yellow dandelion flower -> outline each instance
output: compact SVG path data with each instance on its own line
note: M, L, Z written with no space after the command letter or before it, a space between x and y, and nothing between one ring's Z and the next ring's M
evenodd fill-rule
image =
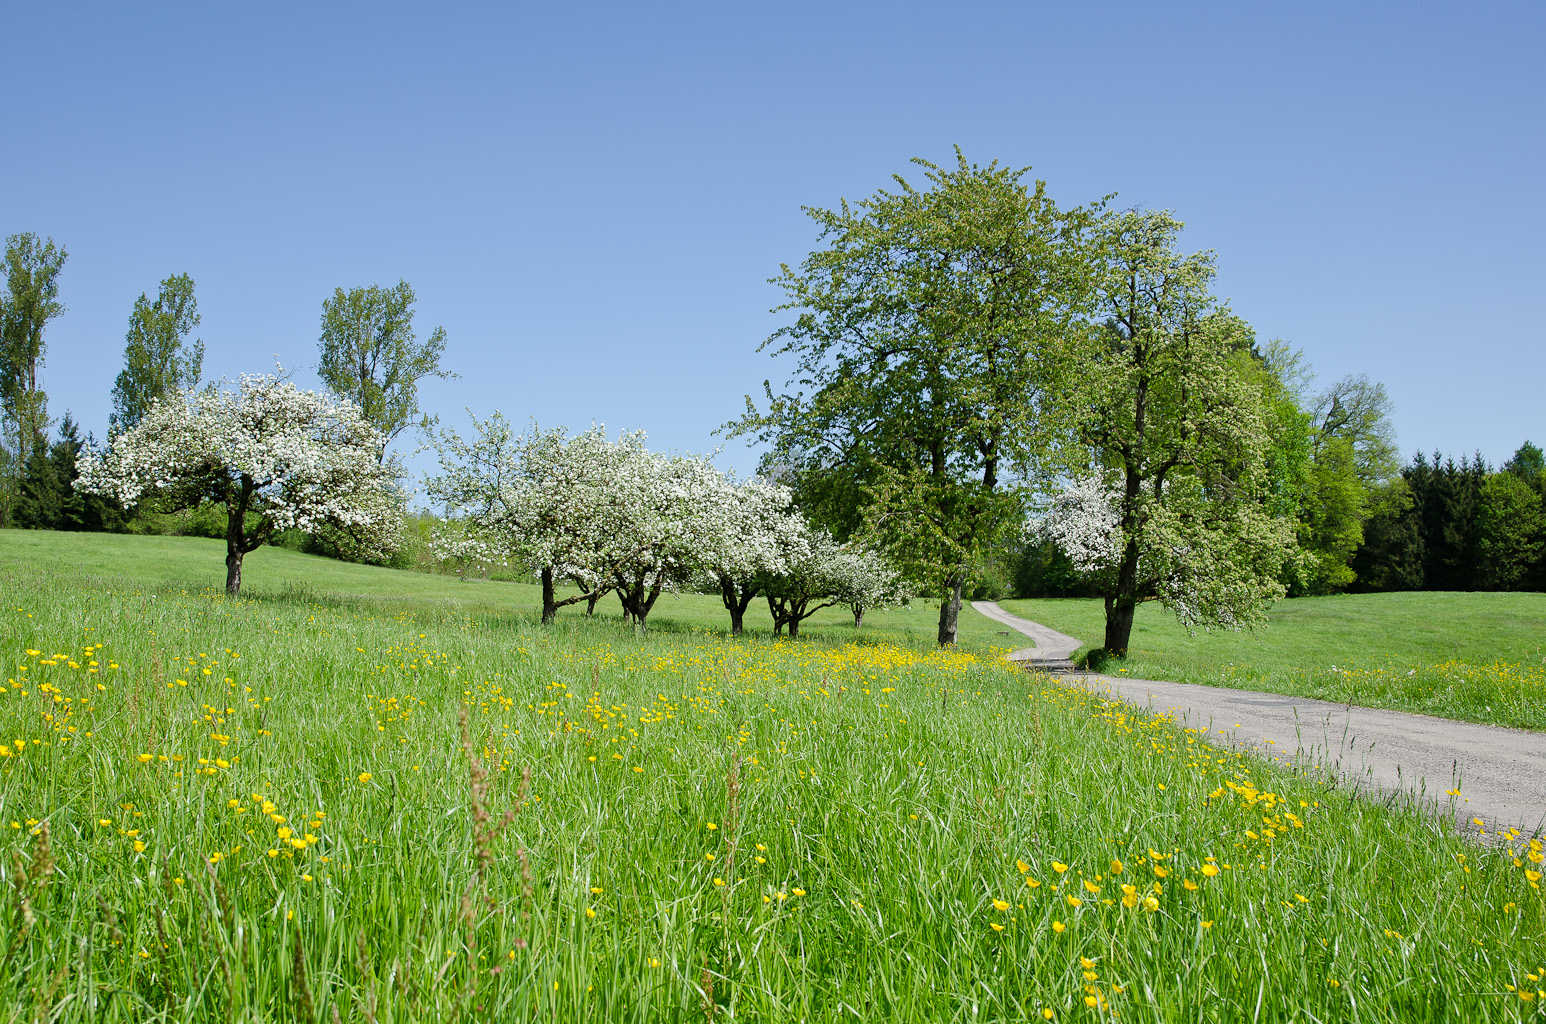
M990 922L990 926L994 931L998 932L1002 932L1005 926L997 922Z
M1053 931L1058 934L1061 934L1065 931L1066 927L1063 922L1055 920L1052 925Z
M992 901L993 908L1000 912L1006 911L1010 908L1010 904L1006 901L996 899Z
M1052 864L1053 870L1059 874L1065 873L1068 869L1069 865L1055 860Z

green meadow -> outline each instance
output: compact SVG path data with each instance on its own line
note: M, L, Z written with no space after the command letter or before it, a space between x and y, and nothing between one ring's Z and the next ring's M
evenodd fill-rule
M1253 631L1189 632L1157 602L1139 606L1127 659L1108 664L1104 670L1144 678L1258 690L1519 728L1546 730L1546 593L1411 592L1302 598L1280 602L1271 609L1267 627ZM1085 641L1086 648L1099 646L1104 634L1104 611L1098 599L1003 600L1003 608Z
M1400 803L1369 803L1326 781L1211 745L1201 733L1008 666L996 625L965 611L959 649L934 650L932 608L874 613L859 630L841 608L821 613L796 641L771 639L765 618L734 640L716 597L663 598L645 636L622 624L612 600L591 621L570 607L550 629L538 626L534 589L346 565L270 549L250 555L243 598L224 597L220 545L197 540L0 532L0 834L5 838L0 1013L12 1020L97 1021L1369 1021L1538 1019L1543 981L1541 844L1525 835L1483 849Z

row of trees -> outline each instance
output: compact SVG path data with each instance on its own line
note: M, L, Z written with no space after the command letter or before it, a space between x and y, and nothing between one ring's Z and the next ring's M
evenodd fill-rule
M954 642L962 594L1010 561L1002 556L1032 538L1041 572L1104 598L1107 650L1125 651L1138 603L1159 599L1190 625L1233 628L1261 622L1267 604L1285 595L1409 583L1418 565L1425 585L1455 585L1466 559L1490 558L1494 582L1534 579L1523 478L1418 462L1398 473L1384 388L1357 375L1318 391L1302 355L1280 342L1259 344L1249 325L1212 294L1216 257L1181 249L1181 223L1166 211L1113 209L1108 200L1061 209L1024 170L969 164L959 152L953 168L926 164L921 188L903 179L860 202L811 211L822 245L776 278L791 318L763 346L795 361L789 381L724 429L765 445L760 482L728 482L703 460L648 453L640 435L517 433L499 416L478 422L474 439L440 435L441 473L430 485L458 535L447 551L525 563L543 581L545 620L563 604L614 591L641 625L661 591L714 580L736 625L754 596L766 597L780 628L798 629L799 609L839 597L843 583L794 584L805 551L823 568L881 551L900 578L940 596L939 643ZM412 290L341 289L324 305L320 375L374 429L377 468L392 470L386 447L408 425L433 426L417 407L417 382L442 375L443 330L420 343L412 330ZM115 391L114 430L133 428L149 397L195 378L202 346L182 342L198 321L190 280L169 278L157 302L136 305L125 377ZM1419 523L1420 553L1381 554Z
M649 452L642 432L624 433L611 440L599 425L571 437L565 429L515 431L502 415L474 421L475 435L468 440L444 430L436 442L442 473L427 483L428 492L447 509L448 527L440 542L447 557L524 565L541 581L544 623L552 623L560 607L585 601L588 615L602 596L615 592L627 616L641 627L663 592L691 587L718 590L730 617L733 634L741 634L747 608L759 595L766 600L777 633L797 634L802 620L837 602L849 605L859 626L866 609L901 598L901 578L873 551L835 541L827 530L813 527L795 505L791 488L760 478L739 482L717 470L707 458ZM573 585L575 592L559 597L562 584Z
M1494 472L1480 455L1458 460L1418 454L1379 491L1377 504L1352 564L1358 575L1353 590L1546 590L1546 458L1538 446L1527 441L1502 468Z

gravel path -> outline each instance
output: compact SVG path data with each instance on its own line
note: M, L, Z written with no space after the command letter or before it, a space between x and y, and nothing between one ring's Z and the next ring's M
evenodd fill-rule
M1452 813L1461 828L1489 833L1512 827L1533 835L1546 830L1546 734L1259 692L1093 674L1064 676L1068 682L1153 711L1173 713L1178 721L1192 728L1206 727L1213 740L1256 749L1275 760L1322 765L1354 785L1380 791L1413 793L1434 809ZM1037 647L1010 656L1035 666L1055 655L1063 659L1082 642L1008 613L991 602L972 602L976 610L1035 639ZM1454 788L1462 792L1457 799L1446 794Z

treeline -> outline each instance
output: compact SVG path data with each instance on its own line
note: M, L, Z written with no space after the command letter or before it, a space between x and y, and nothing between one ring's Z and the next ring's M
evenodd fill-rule
M1360 592L1411 590L1546 590L1546 459L1538 446L1526 441L1501 468L1493 470L1479 454L1459 459L1418 453L1382 491L1375 511L1364 526L1363 541L1351 563L1357 578L1349 589Z
M1354 541L1344 569L1312 577L1319 586L1306 586L1302 570L1289 580L1291 594L1364 593L1399 591L1546 591L1546 454L1528 440L1500 467L1492 468L1479 453L1462 457L1417 453L1390 478L1376 483L1357 501L1366 514L1346 517L1342 545ZM989 565L977 590L977 597L1095 597L1093 583L1054 542L1035 536L1026 543L1003 548ZM1313 536L1313 520L1306 516L1303 533ZM1330 518L1323 507L1317 514L1322 523Z

